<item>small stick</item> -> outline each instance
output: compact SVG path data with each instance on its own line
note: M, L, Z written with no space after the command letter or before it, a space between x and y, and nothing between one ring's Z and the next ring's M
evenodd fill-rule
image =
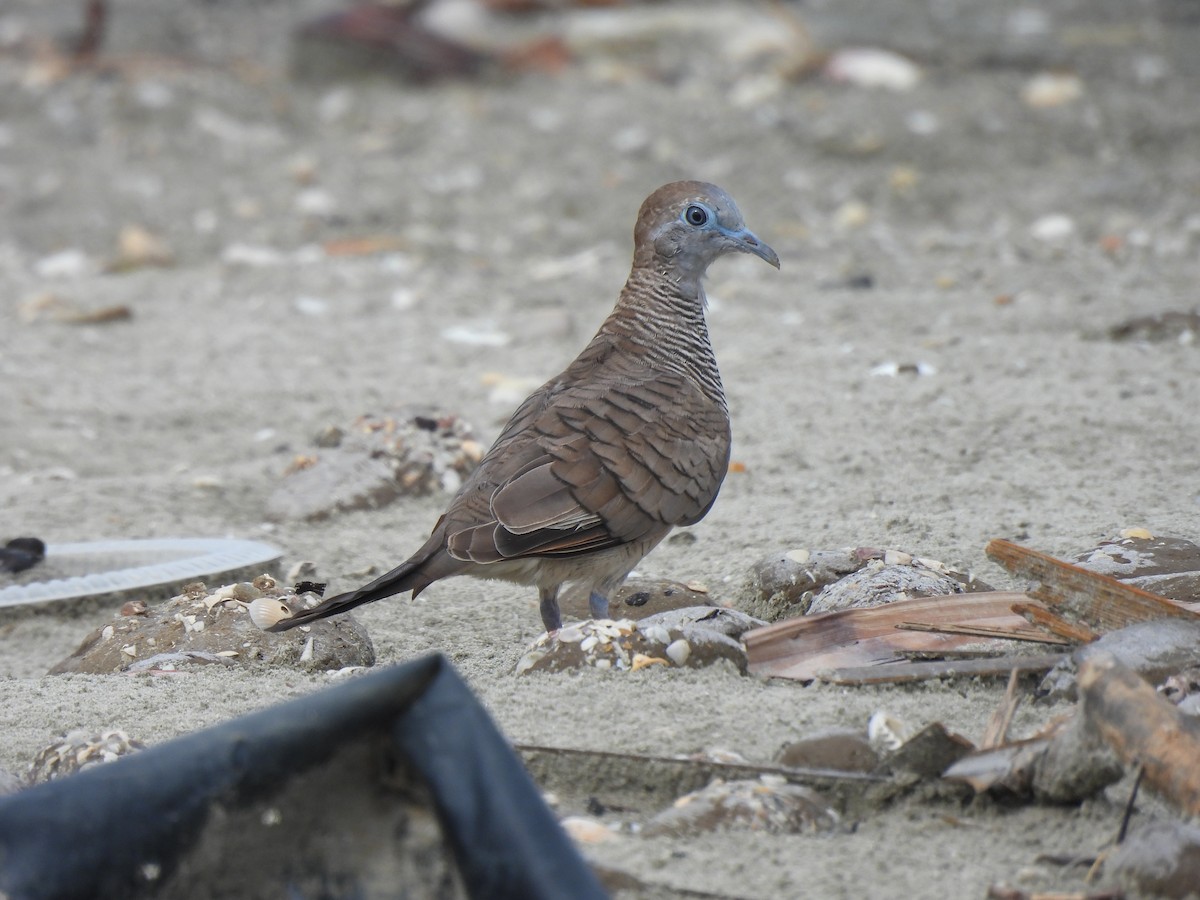
M1135 780L1126 805L1124 811L1119 831L1116 840L1116 844L1121 844L1125 840L1130 822L1134 809L1134 804L1142 781L1146 770L1143 766L1139 766Z
M84 11L84 28L73 50L74 59L81 61L93 59L98 53L103 42L106 31L108 12L107 0L86 0Z
M1008 735L1016 710L1022 700L1017 693L1020 672L1017 668L1012 668L1005 694L997 708L993 711L979 745L980 751L1000 746L1008 742Z
M1041 631L1012 629L999 626L975 625L964 623L941 623L903 622L896 625L897 629L914 631L956 634L986 638L1002 639L1059 645L1068 645L1073 642L1056 634L1047 634ZM1016 607L1024 604L1016 604L1013 611L1018 611Z

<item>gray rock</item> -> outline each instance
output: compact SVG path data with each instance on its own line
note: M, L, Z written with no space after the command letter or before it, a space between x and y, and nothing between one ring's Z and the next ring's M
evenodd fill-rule
M1093 643L1079 647L1065 660L1050 671L1042 681L1040 691L1052 698L1076 699L1077 694L1076 673L1083 660L1105 654L1110 655L1123 665L1132 669L1153 684L1159 684L1168 677L1200 663L1200 621L1172 618L1140 623L1108 633Z
M823 589L813 600L809 607L809 614L853 608L870 608L908 597L939 596L966 592L962 582L947 572L939 572L916 561L906 564L888 565L882 560L871 560L862 568Z
M801 548L775 552L760 560L752 569L750 580L739 605L750 614L767 621L773 621L807 613L814 595L824 587L863 567L871 558L862 556L853 548L811 551Z
M1105 866L1106 872L1150 896L1170 898L1196 897L1200 889L1200 826L1169 820L1156 820L1133 829L1108 857Z
M831 769L843 771L870 772L875 770L879 763L879 756L864 733L853 729L832 729L807 736L786 744L775 757L780 765L801 768Z

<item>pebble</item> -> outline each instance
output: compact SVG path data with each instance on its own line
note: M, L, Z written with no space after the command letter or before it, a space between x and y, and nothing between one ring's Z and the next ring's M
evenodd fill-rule
M1076 235L1076 225L1073 219L1064 214L1049 214L1036 219L1030 227L1030 235L1037 240L1048 243L1062 243Z
M79 278L92 273L96 268L95 264L82 250L71 248L38 259L34 265L35 273L41 277L51 279L68 279Z
M1020 99L1028 106L1039 109L1061 106L1079 99L1084 93L1082 80L1076 75L1069 73L1044 72L1036 75L1023 86Z
M823 70L826 77L834 81L872 89L883 89L900 92L910 91L920 82L922 75L920 68L909 59L888 50L867 47L863 48L848 48L837 51L829 58Z

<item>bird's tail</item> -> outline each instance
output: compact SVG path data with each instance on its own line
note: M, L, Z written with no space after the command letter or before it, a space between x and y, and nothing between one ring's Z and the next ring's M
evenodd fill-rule
M425 571L427 559L418 554L375 580L355 590L324 599L320 604L312 608L298 611L292 616L274 623L267 630L273 632L281 632L314 621L345 612L358 606L411 590L414 596L435 580L437 576L430 577Z

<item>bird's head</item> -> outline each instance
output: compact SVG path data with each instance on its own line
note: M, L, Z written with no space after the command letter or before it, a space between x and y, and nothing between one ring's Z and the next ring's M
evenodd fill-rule
M780 264L776 252L746 227L741 213L732 198L721 188L704 182L682 181L664 185L649 196L641 207L635 229L635 265L666 265L681 278L698 281L705 273L710 263L724 254L738 252L755 255L777 268Z

